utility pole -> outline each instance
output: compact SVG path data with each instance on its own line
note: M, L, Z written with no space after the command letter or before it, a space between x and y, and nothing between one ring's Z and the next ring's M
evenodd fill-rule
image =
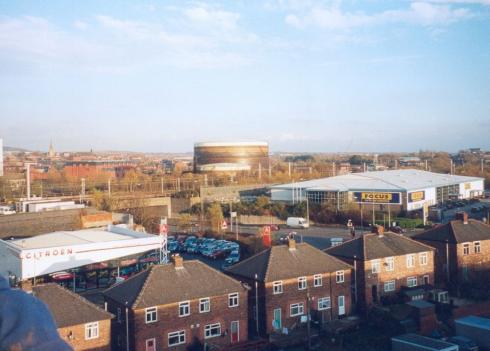
M262 172L261 162L260 164L259 162L258 169L258 176L259 180L261 180Z
M111 194L111 180L109 177L108 182L108 195L110 198Z
M31 190L30 173L30 167L32 163L25 163L26 171L26 181L27 185L26 189L27 193L27 199L28 201L31 197Z
M428 161L426 158L425 163L425 171L428 171Z
M453 172L453 161L454 160L450 159L450 173L452 176Z
M230 230L233 234L233 219L232 212L233 214L232 205L232 200L230 200Z
M291 177L291 162L288 162L288 173L290 179Z
M85 199L85 186L86 186L85 182L85 178L81 178L81 201L82 203Z
M332 175L335 176L336 176L336 165L334 161L332 163Z
M306 193L306 212L308 227L310 223L309 208L309 204L308 193Z
M484 171L484 160L482 157L481 162L481 172L483 175Z

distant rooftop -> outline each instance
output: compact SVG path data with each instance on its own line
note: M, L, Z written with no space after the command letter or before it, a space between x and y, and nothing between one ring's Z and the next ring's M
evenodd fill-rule
M300 182L272 186L273 189L290 188L302 188L312 191L316 190L321 191L329 190L336 191L360 191L373 189L385 191L406 191L458 184L464 182L483 180L483 178L436 173L412 169L400 169L398 170L376 171L343 175Z
M224 141L222 142L198 142L194 144L194 147L222 147L241 146L268 146L268 143L264 141Z

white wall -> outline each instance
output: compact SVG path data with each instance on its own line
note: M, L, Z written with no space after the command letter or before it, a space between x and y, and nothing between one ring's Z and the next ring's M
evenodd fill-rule
M483 194L484 188L484 180L482 179L483 180L478 180L462 183L459 186L460 197L464 199L465 199Z
M422 209L425 202L427 202L429 206L431 206L437 204L436 192L436 188L427 188L425 189L412 190L408 192L407 193L407 211L411 211L419 209ZM414 192L418 192L419 191L425 191L425 199L420 201L412 202L408 202L409 194Z

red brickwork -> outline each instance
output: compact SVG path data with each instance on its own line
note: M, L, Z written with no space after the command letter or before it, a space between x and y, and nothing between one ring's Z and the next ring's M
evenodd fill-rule
M99 325L99 330L98 328L99 336L96 338L87 340L86 335L85 324L61 328L57 329L61 338L67 342L76 351L88 350L95 351L111 351L111 320L106 320L98 321Z

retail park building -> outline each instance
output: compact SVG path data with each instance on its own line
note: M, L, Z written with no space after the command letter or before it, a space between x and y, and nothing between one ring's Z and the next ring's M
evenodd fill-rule
M326 203L339 210L346 209L350 203L364 203L380 205L391 205L400 210L413 211L421 209L425 206L432 206L449 200L460 199L467 199L483 195L484 189L484 178L435 173L411 169L402 169L398 170L378 171L350 174L273 186L271 188L271 201L282 201L290 203L302 202L308 199L310 203Z

